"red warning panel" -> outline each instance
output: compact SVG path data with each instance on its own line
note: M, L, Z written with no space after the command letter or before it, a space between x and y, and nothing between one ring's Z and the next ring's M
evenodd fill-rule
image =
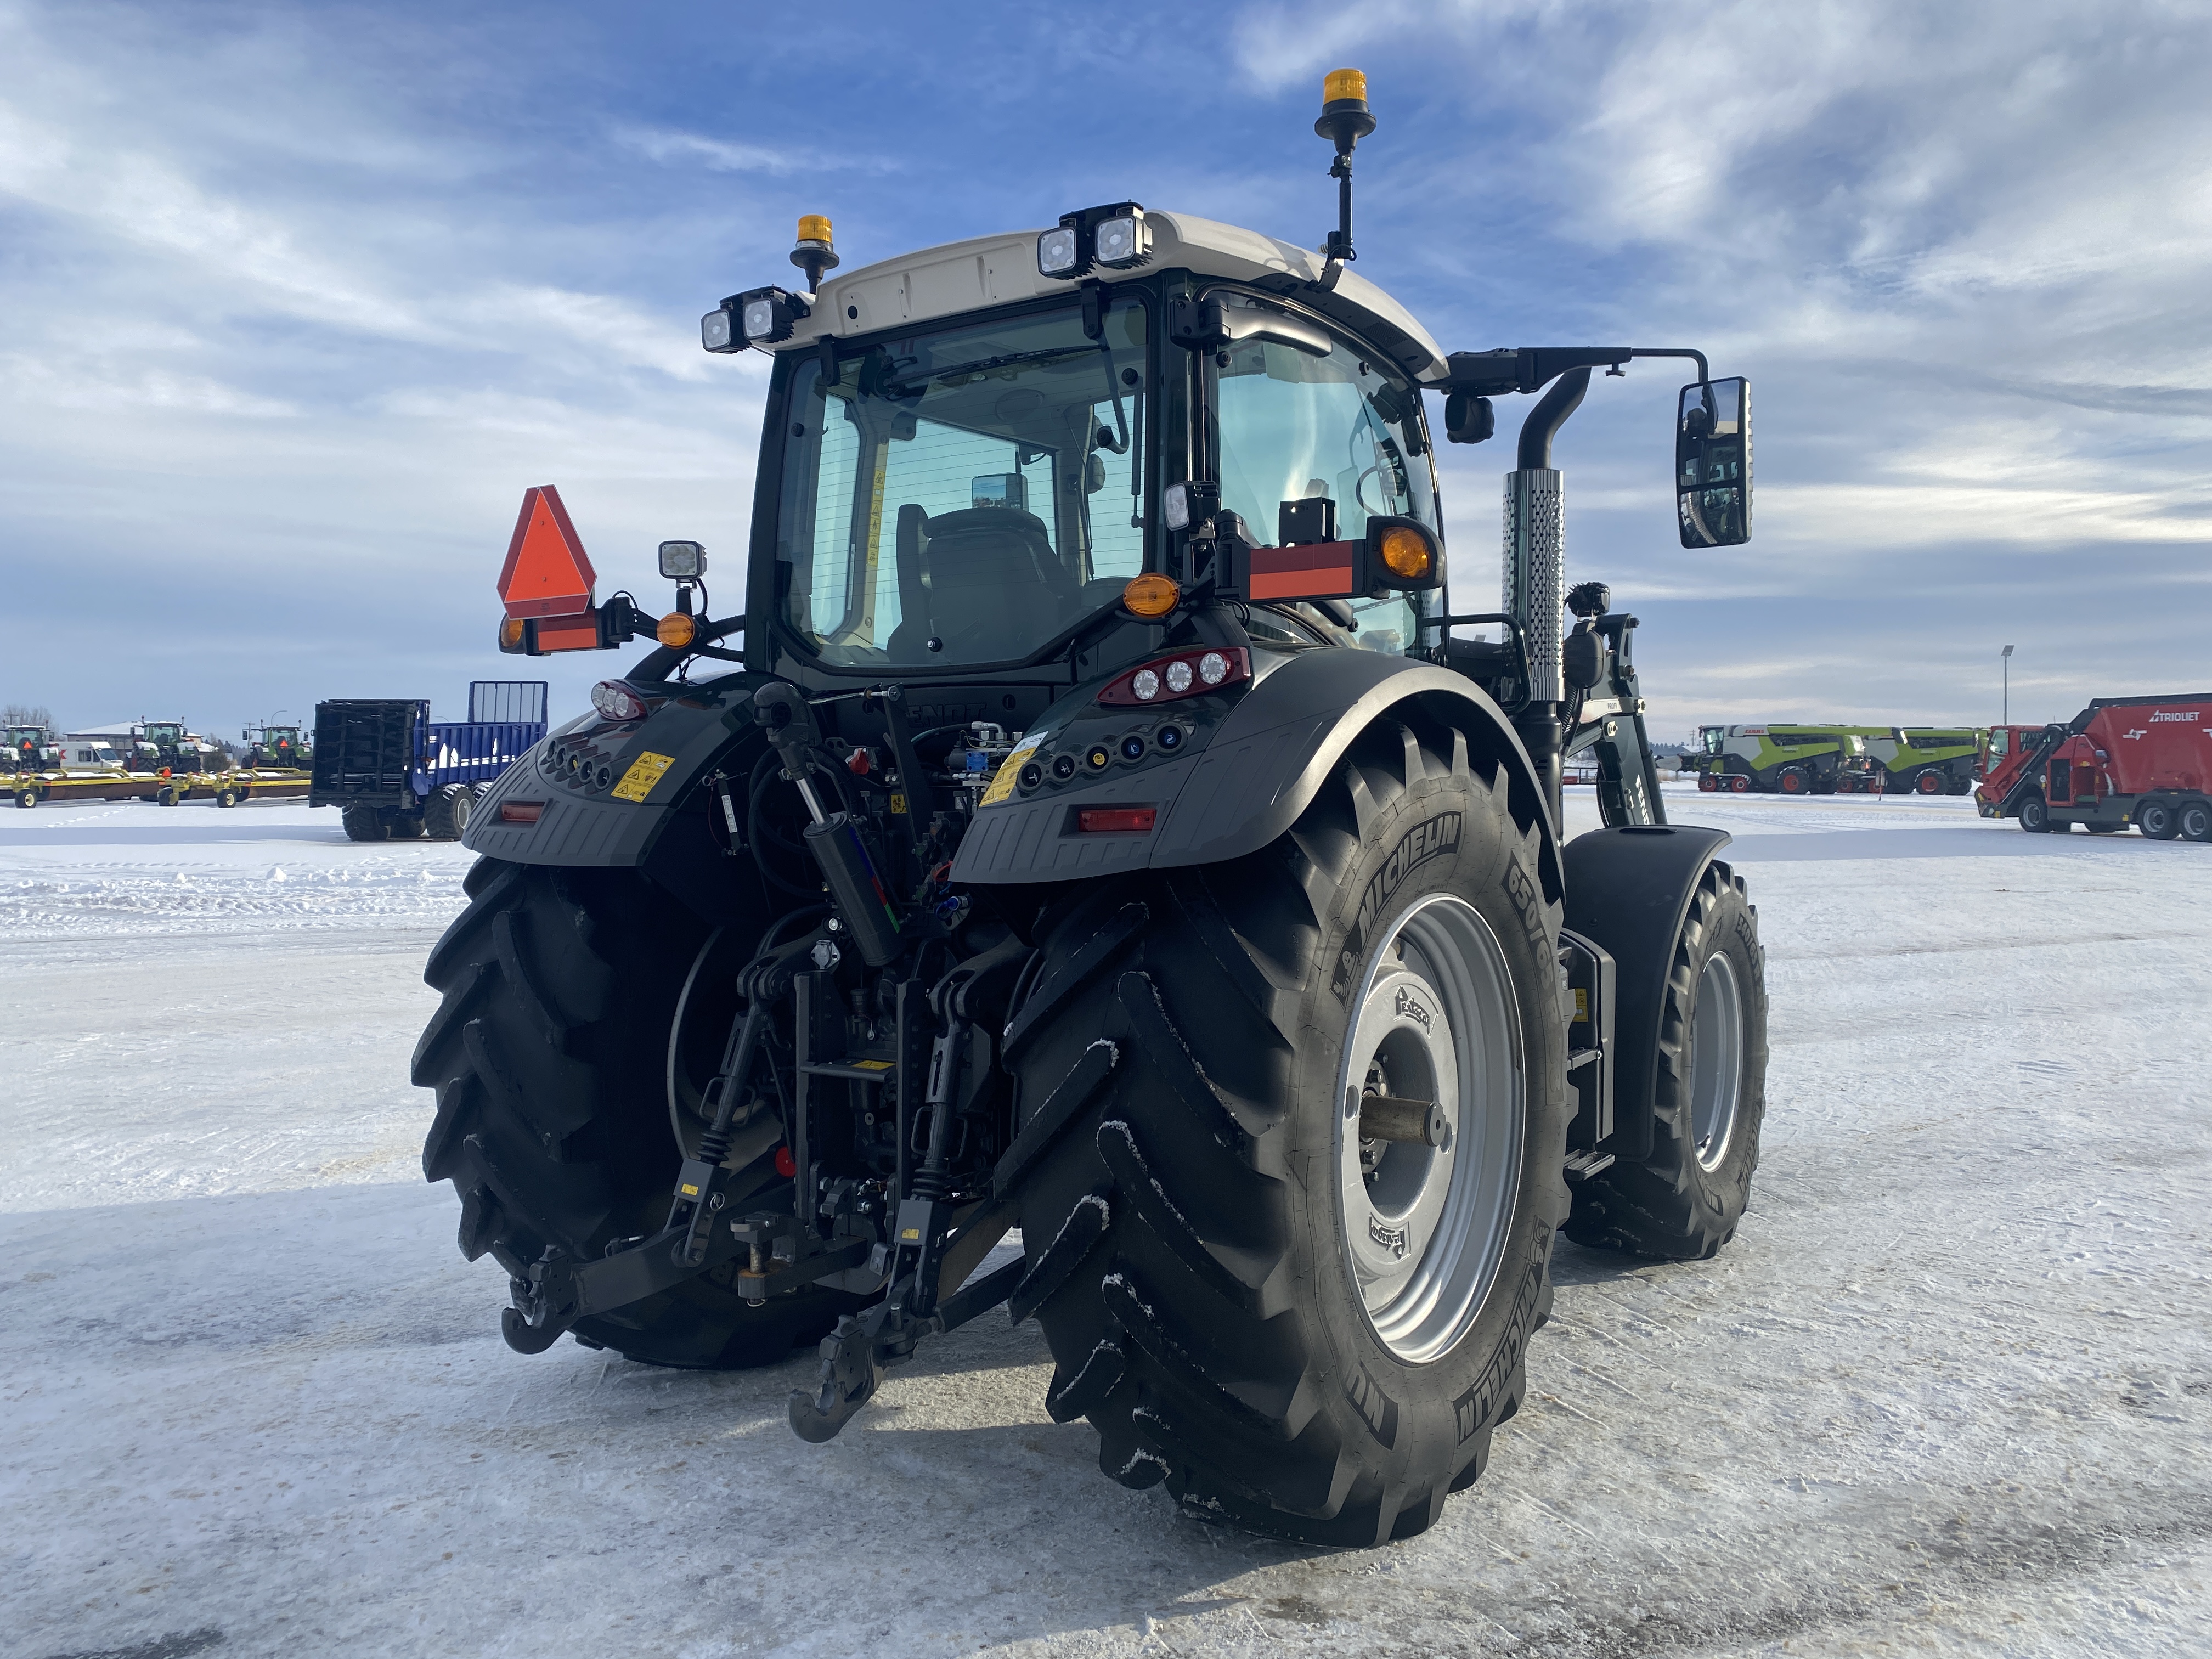
M497 586L508 617L577 617L592 609L595 572L554 486L547 485L527 489Z

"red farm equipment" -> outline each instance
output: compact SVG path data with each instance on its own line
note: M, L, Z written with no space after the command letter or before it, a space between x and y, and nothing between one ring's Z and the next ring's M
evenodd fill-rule
M1984 817L2014 817L2028 832L2066 831L2079 823L2094 833L2113 834L2132 824L2151 839L2212 840L2212 692L2177 696L2096 699L2070 722L2044 726L2002 726L1992 728L1984 741L1978 803Z

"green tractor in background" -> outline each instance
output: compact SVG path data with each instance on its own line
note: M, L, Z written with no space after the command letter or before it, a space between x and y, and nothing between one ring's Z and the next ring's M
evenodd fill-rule
M1865 741L1868 755L1881 770L1884 793L1963 796L1972 791L1984 731L1978 728L1871 727L1856 729Z
M262 725L245 727L240 736L247 747L244 763L250 768L304 770L312 767L313 748L303 738L301 728L296 725Z

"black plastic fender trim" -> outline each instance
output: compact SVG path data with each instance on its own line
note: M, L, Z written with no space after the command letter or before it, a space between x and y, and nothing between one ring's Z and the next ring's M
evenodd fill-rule
M1475 682L1453 671L1409 658L1348 648L1302 652L1259 679L1192 757L1154 770L1115 791L1157 807L1158 822L1150 833L1081 836L1065 828L1074 795L984 808L955 863L954 879L982 885L1083 878L1134 868L1164 869L1220 863L1256 851L1285 833L1312 802L1358 736L1399 705L1416 702L1431 720L1465 731L1471 749L1508 757L1517 816L1552 827L1524 744L1497 704Z
M1694 893L1709 865L1732 837L1725 831L1695 827L1638 825L1591 830L1567 842L1564 848L1565 927L1595 943L1613 958L1615 971L1613 1131L1599 1150L1631 1162L1650 1157L1654 1139L1653 1107L1660 1022L1674 948Z

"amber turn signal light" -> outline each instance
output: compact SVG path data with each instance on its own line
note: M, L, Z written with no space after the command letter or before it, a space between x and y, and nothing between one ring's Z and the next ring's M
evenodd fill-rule
M696 617L677 611L663 617L656 625L655 637L662 646L678 648L689 646L696 639L698 630Z
M1433 556L1427 542L1418 532L1401 525L1388 529L1381 539L1380 553L1382 563L1395 575L1407 581L1425 581L1431 574Z
M1163 618L1174 610L1180 598L1180 586L1174 579L1157 573L1146 573L1133 578L1124 588L1123 606L1132 616L1149 619Z
M526 625L524 619L514 617L502 619L498 629L498 642L501 652L512 653L525 650Z

